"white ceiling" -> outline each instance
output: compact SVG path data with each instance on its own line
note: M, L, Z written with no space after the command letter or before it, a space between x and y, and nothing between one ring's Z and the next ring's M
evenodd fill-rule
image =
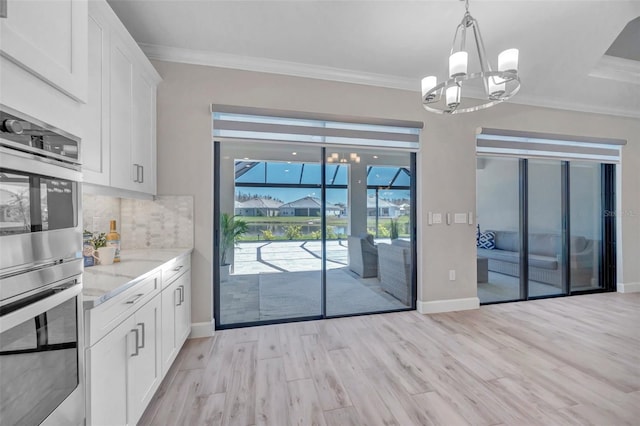
M453 33L464 12L464 4L458 0L420 1L344 1L300 0L296 1L136 0L109 0L111 6L146 53L153 58L378 85L419 91L420 79L429 73L445 77ZM495 65L499 51L512 47L520 48L520 73L523 87L513 102L636 117L640 117L640 62L617 58L602 68L605 53L628 23L640 15L640 0L572 1L471 0L469 11L479 22L490 61Z

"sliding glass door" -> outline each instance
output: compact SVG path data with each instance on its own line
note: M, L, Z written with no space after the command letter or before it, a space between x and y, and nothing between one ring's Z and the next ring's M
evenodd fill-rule
M528 298L535 297L566 294L565 271L565 259L564 240L567 230L563 224L563 201L564 197L563 174L563 162L555 160L527 160L527 208L528 239L527 243L528 259Z
M478 294L481 303L522 300L613 289L615 284L615 247L615 225L605 212L614 210L614 174L615 166L590 162L541 159L526 159L482 156L478 158L477 179L477 210L478 232L477 242Z
M244 141L240 143L216 143L216 168L215 195L216 251L220 260L214 273L216 324L219 328L407 309L415 304L414 239L414 154L376 151L364 149L328 149L306 144Z
M411 308L414 298L412 255L413 248L412 183L412 155L408 153L365 149L355 149L327 148L325 157L326 193L325 219L326 223L326 316L350 315L371 312L383 312Z

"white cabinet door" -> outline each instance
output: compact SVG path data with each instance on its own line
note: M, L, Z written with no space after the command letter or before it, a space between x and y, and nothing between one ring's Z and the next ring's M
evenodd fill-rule
M128 387L129 393L129 405L128 416L129 424L136 424L152 398L162 379L161 365L160 322L161 302L160 297L155 297L134 314L134 327L137 347L136 355L129 359Z
M133 80L133 136L132 157L134 165L137 169L138 173L137 177L138 191L156 195L156 173L155 169L156 161L156 145L155 141L156 111L156 85L147 79L146 76L140 73L135 73Z
M163 374L166 374L176 357L178 351L176 343L176 329L175 325L176 317L176 309L181 299L178 288L179 280L176 280L168 287L163 290L161 295L162 303L162 368Z
M191 299L190 270L187 270L168 287L163 290L162 295L162 353L163 375L168 371L189 334L191 329Z
M100 185L108 186L110 182L110 172L109 103L110 33L108 24L100 13L90 8L88 23L89 54L88 63L89 76L88 87L88 98L84 110L85 115L83 121L85 130L81 148L82 154L82 169L85 182ZM91 6L96 5L93 1Z
M7 17L0 19L0 53L7 58L72 98L85 103L87 96L87 0L32 1L16 0L7 0Z
M112 331L100 341L86 351L87 385L88 392L87 399L87 424L95 426L122 425L130 424L127 420L127 391L128 385L127 374L129 361L134 353L135 346L133 329L135 324L132 316Z
M177 305L176 318L176 342L178 350L181 348L186 339L189 335L191 330L191 271L187 270L179 279L179 285L178 289L181 293L182 301L178 307Z
M127 48L117 35L113 34L111 38L110 97L110 117L109 121L110 131L110 144L111 160L110 169L111 177L110 181L112 187L137 191L137 184L138 168L134 167L132 155L133 131L133 79L134 67Z

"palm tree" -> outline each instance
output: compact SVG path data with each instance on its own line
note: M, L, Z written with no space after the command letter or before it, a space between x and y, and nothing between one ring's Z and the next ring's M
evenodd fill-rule
M228 250L233 250L239 238L248 231L248 225L246 221L240 219L236 219L236 216L233 216L226 213L221 214L221 239L220 243L221 249L221 265L228 265L227 258Z

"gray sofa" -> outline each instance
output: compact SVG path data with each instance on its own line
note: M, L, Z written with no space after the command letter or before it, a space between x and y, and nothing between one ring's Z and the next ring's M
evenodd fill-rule
M348 261L349 269L363 278L376 277L378 276L378 247L374 244L372 235L368 234L369 235L357 236L348 236Z
M379 269L381 286L383 290L392 295L408 306L411 304L411 246L409 241L403 240L393 240L391 244L383 243L378 243Z
M550 284L560 288L562 284L561 252L562 246L560 236L556 234L542 233L530 233L529 238L529 279L535 281ZM495 233L495 249L489 249L477 248L477 256L488 258L488 270L516 277L520 275L519 233L515 231L490 231ZM572 282L579 282L590 278L593 272L593 261L597 258L594 252L597 248L594 241L581 236L571 237L571 264Z

